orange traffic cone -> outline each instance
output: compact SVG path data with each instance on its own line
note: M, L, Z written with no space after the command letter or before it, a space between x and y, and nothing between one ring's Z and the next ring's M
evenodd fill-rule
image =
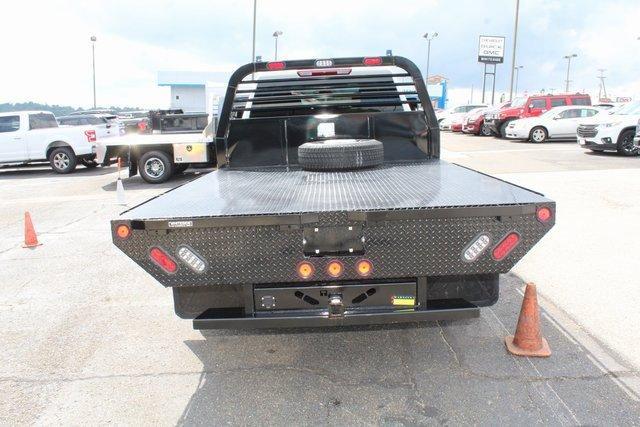
M31 217L29 212L25 212L25 239L23 247L26 248L33 248L42 244L38 242L36 233L32 222Z
M542 337L540 326L540 320L539 309L535 284L529 282L526 286L525 293L515 335L505 337L505 341L507 349L510 353L518 356L541 357L548 357L552 354L546 339Z

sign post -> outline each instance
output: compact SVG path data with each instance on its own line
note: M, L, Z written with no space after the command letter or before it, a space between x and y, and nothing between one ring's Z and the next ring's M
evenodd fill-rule
M496 65L504 62L504 53L505 37L499 36L479 36L478 58L478 62L484 64L483 85L483 90L482 101L484 104L485 98L485 91L487 74L492 76L492 92L491 103L494 104L495 94L495 85ZM494 66L488 70L488 64Z

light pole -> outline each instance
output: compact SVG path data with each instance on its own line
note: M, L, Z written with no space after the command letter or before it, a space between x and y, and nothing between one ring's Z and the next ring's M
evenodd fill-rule
M511 75L509 101L511 101L513 96L514 78L515 63L516 59L517 35L518 31L519 11L519 5L520 1L516 0L516 6L514 24L513 48L512 53Z
M427 58L427 63L425 77L425 81L428 81L429 75L430 56L431 42L434 39L438 36L437 32L431 33L433 34L426 33L422 36L427 40L428 45Z
M257 4L257 0L254 0L253 11L253 23L252 44L252 51L251 62L255 62L255 56L256 36L256 16Z
M570 69L571 59L577 57L577 54L574 53L569 55L565 55L564 58L568 60L567 69L567 73L565 91L567 94L569 91L569 87L570 79L569 81L570 73Z
M277 62L278 54L278 40L279 36L283 35L283 32L281 31L275 31L273 34L273 36L275 40L275 59Z
M90 40L92 43L92 59L93 81L93 108L95 109L97 105L96 102L96 88L95 67L95 43L97 40L96 36L92 36L91 35Z
M523 68L524 66L521 65L519 66L514 67L515 75L515 90L514 90L516 98L518 95L518 84L519 70Z

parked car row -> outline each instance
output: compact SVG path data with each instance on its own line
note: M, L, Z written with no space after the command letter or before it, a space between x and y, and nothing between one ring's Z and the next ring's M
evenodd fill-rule
M591 105L590 95L576 93L574 94L539 95L517 98L496 108L473 105L455 108L443 113L439 116L440 129L485 136L492 135L502 138L540 143L552 140L566 140L577 141L583 148L598 152L607 151L615 151L622 155L630 156L640 154L640 101L632 102L622 105ZM467 113L461 113L465 108Z

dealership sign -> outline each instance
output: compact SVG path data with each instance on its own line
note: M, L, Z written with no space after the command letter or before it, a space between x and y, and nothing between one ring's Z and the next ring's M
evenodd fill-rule
M504 53L505 37L495 36L480 36L479 39L478 62L485 63L492 63L494 64L503 63Z

